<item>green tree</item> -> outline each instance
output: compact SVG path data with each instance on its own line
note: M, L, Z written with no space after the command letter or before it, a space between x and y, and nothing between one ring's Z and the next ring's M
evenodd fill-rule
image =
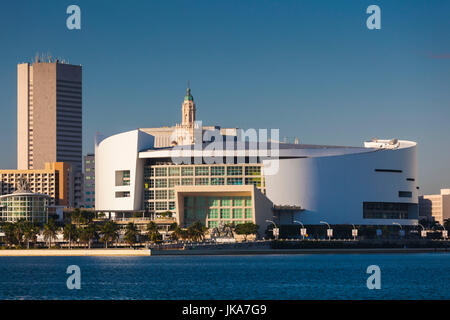
M69 249L71 249L72 241L77 239L77 228L71 223L69 223L65 225L63 229L63 234L64 240L68 240L69 242Z
M159 232L158 229L158 228L155 222L152 221L148 223L146 229L147 229L147 233L148 239L152 242L156 242L163 238L162 237Z
M74 223L78 226L84 222L83 219L82 213L80 209L79 208L75 208L72 212L70 216L71 218L72 223Z
M27 228L27 224L28 222L24 219L20 219L15 223L14 234L15 240L16 238L15 243L21 246L23 240L25 229Z
M188 237L194 241L196 241L203 240L206 232L208 230L201 222L197 221L190 225L187 230L188 236Z
M136 243L136 239L139 233L139 232L134 223L131 222L127 224L125 232L125 236L124 238L125 242L129 244L131 247Z
M240 235L244 235L244 238L246 242L247 240L247 236L253 234L257 234L259 227L259 226L253 223L249 222L245 223L236 225L235 230L236 233Z
M43 235L44 235L44 239L49 242L48 248L51 248L51 243L54 238L56 238L58 228L54 222L53 220L49 220L44 226Z
M101 236L100 240L105 243L106 248L108 248L108 242L112 242L116 241L119 237L119 226L113 221L107 221L102 227L100 232Z
M187 230L185 230L181 228L177 225L176 226L172 231L170 238L173 240L177 241L181 239L186 239L188 238L188 234Z
M80 228L79 233L79 237L80 241L87 244L89 250L91 247L91 243L94 239L98 238L97 229L96 225L94 224L89 224L89 225L83 228Z
M31 248L30 247L30 242L36 243L37 239L37 235L39 234L40 230L39 226L38 226L27 221L23 226L23 236L25 240L27 243L27 249Z
M11 246L18 243L16 243L15 231L16 225L12 223L8 222L4 222L2 226L2 229L5 234L5 241L8 246Z

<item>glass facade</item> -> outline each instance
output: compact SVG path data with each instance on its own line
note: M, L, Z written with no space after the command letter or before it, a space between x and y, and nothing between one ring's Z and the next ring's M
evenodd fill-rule
M0 198L0 212L2 221L13 222L23 219L35 223L46 223L48 218L48 211L49 197L40 195L10 195Z
M408 213L409 203L400 203L378 202L363 202L363 218L366 219L408 219Z
M188 186L243 185L254 185L265 194L265 186L263 172L261 164L229 164L219 165L215 164L207 165L203 164L195 165L175 165L167 163L167 164L144 165L144 209L152 213L160 213L168 210L175 211L175 194L174 187L178 185ZM251 212L247 214L245 208L251 208L252 203L251 199L242 199L242 219L251 219ZM230 210L230 218L234 215ZM234 205L230 202L229 206Z
M184 199L184 224L189 225L196 221L199 221L209 227L217 226L222 222L226 224L229 223L239 224L247 222L253 222L253 211L251 206L252 202L250 196L186 196Z

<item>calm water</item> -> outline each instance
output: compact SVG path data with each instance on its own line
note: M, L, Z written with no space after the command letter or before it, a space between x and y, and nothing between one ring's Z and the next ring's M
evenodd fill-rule
M450 254L370 254L358 255L287 255L253 256L142 257L0 257L0 299L450 299ZM81 290L68 290L66 284L66 266L77 264L81 269ZM373 263L381 268L381 290L368 290L366 286L367 277L366 268Z

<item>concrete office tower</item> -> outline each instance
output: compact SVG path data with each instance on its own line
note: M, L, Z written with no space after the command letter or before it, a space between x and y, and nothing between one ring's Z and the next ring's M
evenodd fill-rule
M450 219L450 189L441 189L440 194L428 195L419 196L419 218L427 220L433 220L443 225L446 219Z
M33 63L18 64L18 143L17 166L19 170L38 169L43 169L46 162L63 162L72 164L75 183L82 184L82 76L82 67L63 63L57 60L53 61L49 59L45 62L37 60ZM76 184L74 188L74 206L78 206L82 199L82 189Z

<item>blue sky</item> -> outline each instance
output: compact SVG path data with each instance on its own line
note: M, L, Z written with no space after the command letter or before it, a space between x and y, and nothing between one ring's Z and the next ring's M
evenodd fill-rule
M70 63L83 65L83 120L84 152L92 152L95 132L107 135L130 129L173 124L180 121L181 106L188 79L197 105L197 117L206 124L246 128L280 128L280 136L299 137L301 143L329 144L361 146L364 140L374 137L410 139L419 142L419 183L424 194L438 192L441 187L450 187L450 1L266 1L262 0L216 1L22 1L2 2L0 9L0 168L16 168L16 63L29 61L39 52L68 59ZM82 13L82 30L72 32L66 28L66 8L71 4L80 5ZM367 30L365 9L373 3L381 7L381 30Z

